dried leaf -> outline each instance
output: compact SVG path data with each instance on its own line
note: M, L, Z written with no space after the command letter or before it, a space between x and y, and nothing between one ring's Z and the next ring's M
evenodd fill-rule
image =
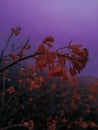
M11 60L17 61L15 60L19 60L18 59L17 55L11 53L10 52L9 57L13 59Z
M41 44L37 50L38 53L41 53L42 51L42 53L45 52L46 52L46 48L42 43L42 46Z
M80 44L76 44L74 45L69 45L68 47L72 49L80 49L82 45Z
M51 36L49 36L45 38L43 42L44 43L50 42L54 42L54 38Z

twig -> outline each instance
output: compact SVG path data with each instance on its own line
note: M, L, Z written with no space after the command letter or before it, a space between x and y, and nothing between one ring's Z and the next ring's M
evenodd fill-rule
M3 94L2 107L3 107L5 103L5 74L3 74Z
M22 49L19 55L20 57L20 59L22 55L24 50L28 44L30 40L29 36L28 38L25 44L24 44Z
M1 73L5 70L20 62L30 58L32 58L38 55L45 54L43 53L39 53L35 52L35 53L22 58L21 58L10 64L1 69L0 68L0 73Z
M2 60L2 59L6 50L8 46L9 42L11 39L13 35L13 34L12 32L7 40L5 47L2 51L1 53L0 60L0 65Z
M68 46L65 47L65 46L58 49L55 51L57 52L63 49L69 49L69 46L72 42L72 40L70 40Z

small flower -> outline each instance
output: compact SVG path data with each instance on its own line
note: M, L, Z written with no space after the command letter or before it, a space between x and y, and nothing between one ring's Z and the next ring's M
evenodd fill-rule
M11 31L12 34L16 35L16 36L20 34L21 28L22 27L17 26L16 28L12 28Z
M29 123L28 122L24 122L23 125L24 127L28 127L29 125Z
M9 94L13 94L15 92L15 88L12 84L7 90Z
M81 126L84 128L87 128L88 126L87 122L82 122Z

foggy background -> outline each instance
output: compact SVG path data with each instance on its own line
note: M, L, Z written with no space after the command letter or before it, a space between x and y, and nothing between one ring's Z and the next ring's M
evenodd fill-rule
M2 50L4 43L5 43L11 28L13 27L20 26L22 29L20 36L16 38L16 43L19 44L22 42L25 42L27 37L29 36L31 37L32 49L36 49L41 42L41 38L42 39L46 36L50 35L54 37L55 38L54 49L58 48L62 46L66 46L71 39L72 39L74 44L77 43L82 44L84 48L87 47L89 51L90 55L90 58L86 68L84 70L81 74L82 76L86 76L91 75L97 77L98 77L98 59L97 55L98 51L98 15L97 17L98 9L98 0L0 0L0 51Z

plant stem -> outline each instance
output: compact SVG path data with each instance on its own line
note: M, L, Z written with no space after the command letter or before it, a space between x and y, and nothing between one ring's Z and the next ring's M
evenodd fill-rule
M1 73L5 70L20 62L30 58L32 58L38 55L45 54L43 53L36 53L29 55L25 57L19 59L15 61L1 69L0 68L0 73Z
M7 40L5 47L2 51L1 53L0 60L0 65L2 60L2 59L7 48L10 41L13 36L13 34L12 32Z
M5 74L3 74L3 95L2 106L4 106L5 102L5 82L6 82L5 78Z

